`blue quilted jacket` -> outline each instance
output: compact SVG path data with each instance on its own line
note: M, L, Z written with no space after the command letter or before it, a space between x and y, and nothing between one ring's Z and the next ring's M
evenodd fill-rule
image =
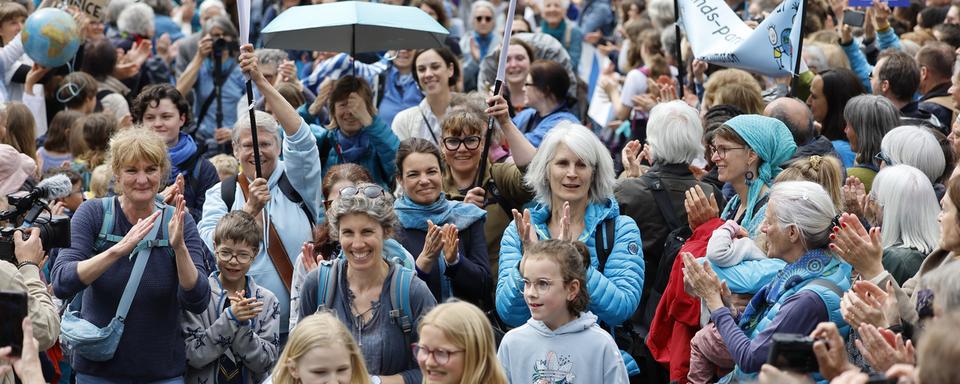
M590 250L592 262L587 272L587 285L590 296L589 311L597 315L599 320L610 326L616 326L629 319L639 305L644 278L644 263L639 228L630 216L620 215L617 202L611 197L601 204L593 203L588 205L585 215L585 230L577 239L586 244ZM496 308L503 321L512 327L522 325L531 317L523 297L519 264L522 257L522 247L515 224L511 222L502 236L496 296ZM598 225L607 219L616 220L615 231L615 243L602 274L597 270L598 260L596 255L595 234ZM536 228L540 239L551 238L546 224L550 215L550 206L540 204L531 210L531 222ZM634 361L627 353L622 353L630 375L639 372Z

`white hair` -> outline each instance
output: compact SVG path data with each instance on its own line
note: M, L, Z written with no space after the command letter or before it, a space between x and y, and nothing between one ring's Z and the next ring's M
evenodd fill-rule
M669 164L689 164L704 156L703 135L703 130L698 112L682 101L676 100L671 102L656 105L651 111L647 125L647 139L650 144L654 162L661 162Z
M497 15L496 8L491 2L484 0L479 0L472 3L471 9L471 16L481 7L488 8L493 16L496 17Z
M142 3L135 3L128 6L121 12L117 21L118 30L131 34L136 34L142 36L150 36L154 31L154 11L149 5Z
M883 210L882 225L882 238L884 248L896 245L901 245L916 249L923 253L930 253L938 246L939 232L938 217L940 210L935 191L925 175L919 170L911 166L904 164L884 167L875 177L869 194Z
M260 110L255 110L255 116L256 124L259 130L265 131L279 140L279 125L272 115ZM239 143L240 135L245 132L250 130L250 118L245 114L236 120L232 132L232 140L235 146Z
M133 4L136 0L113 0L108 3L106 8L107 20L110 25L116 26L120 15L124 9Z
M784 181L775 183L769 196L769 203L766 215L770 218L777 220L782 227L793 225L800 231L805 248L809 250L824 247L829 243L829 237L837 212L834 203L830 196L821 185L807 181Z
M203 15L203 13L211 8L215 7L219 7L221 9L220 16L227 16L226 8L223 2L219 0L204 0L200 5L199 10L199 14Z
M941 177L946 167L946 162L939 142L935 136L925 128L914 126L900 126L889 131L883 138L881 142L881 152L893 162L886 165L906 164L918 169L924 173L931 183L935 183L937 179Z
M561 4L561 9L565 10L568 9L570 2L570 0L558 0ZM540 5L542 5L544 4L546 0L540 0ZM564 17L566 17L565 14Z
M595 134L585 127L567 120L558 124L547 133L530 164L524 179L525 184L534 190L536 202L550 206L552 193L549 180L549 166L556 154L558 146L562 144L566 146L594 170L588 194L590 203L602 203L613 196L613 187L615 183L615 176L612 158L608 150L600 141Z
M647 10L650 16L651 21L656 29L661 30L673 23L675 19L674 14L673 0L650 0L647 5Z

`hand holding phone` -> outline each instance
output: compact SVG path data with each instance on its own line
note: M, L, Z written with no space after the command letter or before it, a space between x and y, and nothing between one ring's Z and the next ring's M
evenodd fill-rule
M850 26L860 28L864 26L865 18L865 12L857 11L849 9L845 9L843 16L843 23Z
M27 296L25 292L0 291L0 347L11 347L11 351L8 356L20 357L23 347L23 335L22 324L23 320L27 315Z

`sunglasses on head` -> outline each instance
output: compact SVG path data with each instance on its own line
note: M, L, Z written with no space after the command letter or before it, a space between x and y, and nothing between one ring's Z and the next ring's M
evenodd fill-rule
M341 189L340 194L341 197L351 197L360 194L367 198L373 199L381 197L385 195L385 193L382 187L375 185L369 185L362 187L352 186L348 186Z

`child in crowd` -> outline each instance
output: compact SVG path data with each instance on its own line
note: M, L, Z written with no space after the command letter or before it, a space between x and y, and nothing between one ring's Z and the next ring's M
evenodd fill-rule
M502 367L498 364L495 353L495 343L491 326L484 314L479 308L467 302L454 301L439 305L426 314L419 324L419 343L414 345L417 360L424 378L424 383L466 383L507 384L507 379Z
M110 139L117 130L117 120L111 116L101 113L95 113L82 118L70 129L70 147L73 159L72 168L82 176L84 180L85 188L89 190L89 186L92 170L106 162L106 156Z
M86 198L88 199L101 198L108 196L110 194L111 184L113 174L108 165L104 164L94 168L91 173L88 190Z
M206 311L198 315L184 310L183 328L186 335L186 354L188 366L185 382L190 384L235 382L244 384L261 382L279 354L279 303L273 293L259 286L247 274L254 257L258 254L262 231L254 217L243 211L233 211L222 217L214 231L214 243L218 270L209 275L209 283L213 293Z
M65 110L57 113L50 123L44 139L42 147L38 149L37 154L38 164L41 169L41 173L46 173L49 169L62 167L64 164L68 165L72 162L73 158L70 148L70 137L71 128L82 115L78 112Z
M584 244L551 239L528 244L519 268L523 277L524 297L532 317L522 326L512 330L504 336L498 352L498 357L504 368L511 383L587 383L625 383L629 381L623 359L613 338L597 324L597 316L587 311L589 300L586 271L590 261L589 251Z
M209 159L216 169L220 180L222 181L229 177L237 175L239 172L239 161L234 157L227 154L219 154Z
M364 359L357 344L345 326L332 313L322 312L302 318L297 327L292 330L290 337L270 377L264 384L274 383L279 384L315 384L327 383L350 384L370 384Z

